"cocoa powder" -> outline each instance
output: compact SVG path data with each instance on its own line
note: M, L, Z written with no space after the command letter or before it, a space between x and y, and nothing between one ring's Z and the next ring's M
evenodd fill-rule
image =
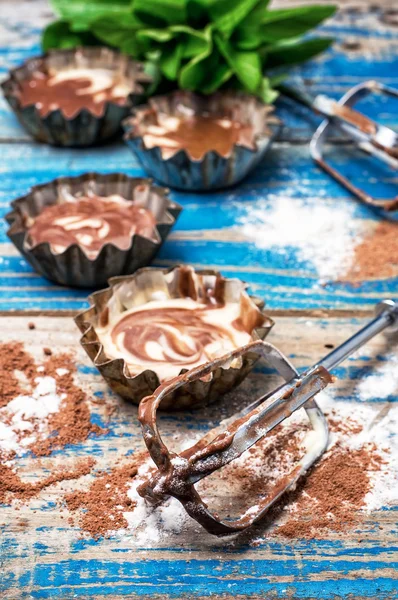
M295 490L284 495L269 513L268 524L278 522L282 518L283 523L272 530L268 535L278 535L291 538L311 538L324 537L328 531L342 531L350 529L361 519L366 494L371 488L371 472L380 470L383 461L373 444L354 450L349 450L338 442L329 451L325 458L317 463L307 475L302 478ZM292 469L303 455L302 434L308 431L308 425L277 426L266 438L256 444L239 459L233 461L226 467L204 479L199 488L203 496L212 499L209 508L218 512L221 517L231 516L236 517L258 503L259 499L267 495ZM343 438L359 434L363 427L354 420L346 418L342 421L333 409L328 417L330 430ZM231 498L219 497L222 489L230 490Z
M283 476L290 472L299 459L304 453L300 440L308 429L307 425L284 427L280 425L274 428L268 435L253 446L238 459L231 462L230 464L202 480L198 488L203 497L214 497L209 508L220 514L218 515L223 518L237 516L258 503L261 497L266 496L276 484L280 482ZM230 489L230 499L220 494L220 489Z
M36 367L33 358L25 351L22 343L18 342L0 343L0 407L7 406L8 402L23 392L20 382L16 375L17 372L22 372L28 380L32 381L35 376L37 376Z
M393 222L383 221L377 225L374 231L359 244L355 247L355 255L353 264L349 271L341 280L351 282L357 282L365 280L386 278L398 276L398 223Z
M90 412L85 392L74 383L75 368L72 355L63 353L57 356L51 356L44 364L45 374L54 378L57 383L57 389L60 394L66 394L66 398L62 403L59 411L50 416L48 423L50 434L47 438L36 442L30 448L36 456L45 456L50 454L53 450L84 441L91 434L98 435L106 431L100 427L91 423ZM61 375L57 374L57 369L66 369L68 372Z
M127 495L129 485L137 473L138 468L148 455L142 451L127 464L115 468L108 473L99 473L87 491L77 491L67 494L65 498L68 509L73 512L83 508L84 512L77 517L77 521L82 529L87 532L94 538L108 535L110 531L127 527L127 522L122 512L132 510L135 504Z
M351 529L360 519L365 497L371 486L370 477L372 471L379 470L382 462L374 446L370 446L351 451L338 448L333 451L310 472L296 491L292 492L285 498L284 503L295 503L295 516L288 519L286 523L276 528L276 533L285 537L294 538L312 538L323 537L326 530L339 532Z
M5 464L0 464L0 503L8 503L16 499L26 501L37 495L42 490L56 483L68 480L77 479L90 472L96 461L91 458L80 460L71 470L64 467L57 469L46 478L38 482L34 483L24 482L14 470L9 466Z
M62 448L69 444L82 442L91 434L100 434L106 431L97 425L91 423L88 400L84 391L74 383L74 377L76 370L72 354L48 355L50 357L41 365L37 365L32 357L24 348L22 343L16 342L10 342L0 345L0 407L4 407L18 395L27 393L26 387L22 389L21 378L16 375L20 374L33 387L38 376L52 376L56 381L58 395L66 395L61 404L59 410L48 417L47 428L48 432L46 438L40 437L28 447L37 456L45 456L50 454L53 450ZM9 416L3 415L4 422L9 426ZM25 433L30 436L35 430Z

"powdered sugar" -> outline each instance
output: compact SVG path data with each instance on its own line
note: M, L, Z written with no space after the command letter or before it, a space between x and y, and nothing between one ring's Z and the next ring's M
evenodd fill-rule
M135 546L152 547L163 540L167 540L170 534L180 534L189 519L189 517L178 500L170 498L156 508L151 506L138 494L137 489L146 477L152 464L147 462L140 466L136 477L130 486L128 493L129 498L135 503L135 507L133 511L123 513L128 523L128 531L122 533L133 533L131 540Z
M354 218L355 203L340 205L334 200L323 199L304 200L286 195L282 197L270 194L265 200L261 198L252 203L239 206L242 213L238 218L238 229L241 234L260 248L271 248L288 259L292 249L295 251L298 259L310 263L317 273L320 283L335 280L346 272L352 263L355 246L361 241L364 231L363 223Z
M0 410L0 417L2 420L0 423L0 451L7 452L13 451L18 454L25 448L35 441L38 433L42 433L46 431L48 417L59 410L60 405L65 396L57 394L57 388L55 379L47 376L45 377L39 377L35 379L36 387L28 394L18 396L9 402L4 408Z
M386 362L381 365L375 372L363 379L359 384L357 390L359 399L363 401L374 399L382 399L398 393L398 356L394 355L386 356Z

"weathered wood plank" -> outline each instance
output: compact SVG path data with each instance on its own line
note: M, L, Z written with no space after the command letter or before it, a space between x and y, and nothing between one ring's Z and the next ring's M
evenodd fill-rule
M262 165L241 185L225 192L202 195L173 192L172 197L184 206L184 211L156 261L157 265L168 266L181 262L194 264L198 268L212 267L221 270L225 275L241 277L274 309L352 308L365 309L380 298L395 294L397 290L397 279L382 279L364 282L360 286L334 282L320 287L316 267L311 261L304 260L298 248L292 244L282 222L278 223L281 239L285 239L286 247L257 247L255 243L243 235L239 224L255 210L272 215L276 204L282 198L293 209L299 202L303 209L303 219L311 218L311 207L329 207L332 221L334 206L339 210L336 219L341 218L341 211L347 210L347 219L354 219L360 228L370 231L380 217L373 211L361 205L351 198L334 182L310 162L307 149L277 143ZM22 144L0 144L0 159L2 163L2 177L0 181L0 215L6 215L12 199L27 192L32 185L50 180L66 173L72 176L93 169L103 172L121 171L139 177L143 173L130 151L123 146L113 145L88 151L60 149ZM6 237L7 225L4 220L0 227L0 309L63 310L79 309L86 305L87 291L56 287L35 274ZM381 173L376 184L372 172L361 162L350 164L350 176L379 196L393 194L389 173ZM345 166L340 149L336 149L334 155L341 168Z
M2 528L2 578L0 586L7 600L25 598L103 598L142 597L186 598L196 596L233 597L317 598L321 599L343 597L393 599L396 589L396 553L397 535L394 510L381 510L368 515L360 527L347 534L330 534L321 540L288 540L272 537L255 549L240 542L230 545L212 538L193 525L148 548L135 548L132 537L115 536L97 541L81 536L80 530L67 524L67 511L59 512L63 507L59 486L53 486L18 510L5 506L0 509ZM117 404L108 426L108 433L39 460L29 455L17 459L18 469L28 481L33 481L58 464L68 465L77 457L95 456L98 469L111 468L117 459L143 446L136 418L136 408L115 398L77 344L79 336L71 318L34 318L36 330L28 330L28 319L23 317L0 317L2 340L23 340L31 353L41 359L43 346L50 346L55 352L77 350L78 382L91 396L100 394L105 400L105 406L91 405L92 419L104 423L106 406ZM360 319L317 319L280 317L269 339L288 355L297 367L304 368L324 354L326 344L338 344L364 322ZM165 439L176 434L183 440L185 433L191 437L212 427L250 400L250 391L261 382L268 387L274 378L257 372L242 385L240 393L233 393L208 409L187 413L163 414L161 424ZM356 402L358 379L371 375L391 354L398 356L398 346L380 335L337 371L340 378L334 394L337 404L344 399ZM382 410L397 399L396 393L387 398L374 399ZM63 483L65 490L88 485L91 475L78 482ZM261 535L261 526L254 532Z
M290 146L282 143L276 145L259 169L239 187L222 193L208 195L174 194L175 198L184 205L185 211L159 256L157 264L167 266L180 262L190 262L199 267L213 266L226 274L242 277L275 309L357 308L366 310L377 299L397 292L397 279L365 282L359 287L346 284L332 283L323 288L318 285L316 270L311 262L302 260L297 248L288 246L284 253L274 248L258 248L248 239L244 239L236 228L242 216L257 208L258 201L270 211L278 198L289 195L292 205L300 199L310 206L335 200L351 214L353 200L347 197L340 187L315 168L309 158L307 145ZM350 3L342 3L344 10L325 26L324 32L339 37L334 50L315 62L305 66L301 73L316 92L328 92L338 95L361 78L375 76L396 85L396 62L398 56L394 24L386 22L388 3L373 7L362 1L355 10ZM142 171L129 151L122 144L79 151L52 148L31 143L21 131L7 108L0 108L0 138L11 138L13 142L0 144L2 175L0 183L0 212L4 216L12 199L28 190L30 186L66 174L74 175L89 170L126 172L132 175L141 175ZM0 310L74 310L85 306L86 292L57 288L36 275L7 241L4 221L0 229ZM38 42L41 29L50 17L47 5L40 0L19 5L21 10L15 11L12 5L4 4L3 34L4 45L0 51L0 67L3 71L38 51ZM388 174L377 173L378 177L362 163L351 163L338 145L334 152L341 168L350 168L350 177L379 196L393 194L396 183ZM312 116L307 123L304 113L281 108L281 113L286 119L288 133L284 139L292 139L291 132L297 127L296 140L306 141L316 122ZM372 227L377 215L358 205L353 214L367 227ZM382 105L382 118L389 123L396 122L396 111L387 103ZM345 41L357 41L361 45L348 51ZM379 108L375 103L368 103L366 107L372 113Z

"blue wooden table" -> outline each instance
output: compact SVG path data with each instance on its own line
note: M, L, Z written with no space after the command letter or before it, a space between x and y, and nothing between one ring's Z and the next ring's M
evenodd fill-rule
M201 537L176 540L150 548L132 548L128 541L116 537L104 540L81 539L79 531L60 520L56 491L49 490L19 512L29 523L22 530L11 506L3 508L0 588L7 600L26 598L85 598L166 597L341 598L397 598L396 575L397 526L394 510L380 510L364 522L362 530L311 541L273 539L256 547L227 547ZM326 338L334 343L358 327L378 299L397 296L398 278L376 279L355 283L324 281L316 264L286 239L286 248L255 243L241 229L256 209L271 213L282 197L294 208L299 203L306 216L320 206L335 206L363 230L371 230L383 216L358 203L311 162L307 142L319 121L315 116L286 102L277 109L286 126L270 153L254 173L237 188L209 195L173 193L173 197L185 209L155 263L162 266L184 263L219 269L224 275L240 277L249 283L253 292L264 298L278 322L272 338L301 368L320 356ZM297 71L311 92L340 97L350 86L371 77L398 88L398 19L383 2L376 6L363 0L352 9L343 2L341 10L320 32L336 37L334 49ZM0 326L4 340L21 339L34 355L46 342L58 350L78 348L78 334L69 315L87 306L87 292L56 286L36 274L7 240L4 220L0 226ZM85 171L122 172L138 176L143 174L134 157L122 142L100 148L79 150L58 149L34 143L17 122L2 98L0 102L0 210L4 216L12 199L27 192L30 186L64 175L76 175ZM77 456L95 456L102 468L111 467L113 458L142 446L133 408L121 403L107 434L68 448L41 463L29 456L19 459L18 468L32 479L52 464ZM39 39L42 26L49 18L49 8L40 1L1 3L0 65L1 77L11 67L40 52ZM390 193L396 182L386 172L376 177L368 165L348 162L345 145L333 139L329 151L343 169L349 167L350 176L380 196ZM342 371L341 396L355 401L355 385L364 364L368 370L391 351L378 340L351 365L359 367ZM186 427L199 432L216 423L224 409L215 407L208 412L164 418L166 427ZM112 398L105 385L78 349L79 382L92 392ZM381 121L398 126L398 111L387 102L380 107L369 101L365 106L371 115L381 111ZM27 325L34 315L37 332L29 332Z

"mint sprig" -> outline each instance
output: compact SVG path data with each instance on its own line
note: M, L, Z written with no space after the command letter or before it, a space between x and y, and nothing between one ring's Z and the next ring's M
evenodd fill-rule
M267 102L273 102L277 95L269 74L275 70L282 71L292 64L299 64L326 50L332 41L329 37L307 38L309 31L334 14L336 7L332 5L315 5L273 10L268 9L269 0L50 0L60 20L53 22L45 29L42 39L43 49L75 47L79 45L108 45L146 63L151 73L156 74L157 86L177 87L207 94L212 93L222 87L238 88L257 95Z

